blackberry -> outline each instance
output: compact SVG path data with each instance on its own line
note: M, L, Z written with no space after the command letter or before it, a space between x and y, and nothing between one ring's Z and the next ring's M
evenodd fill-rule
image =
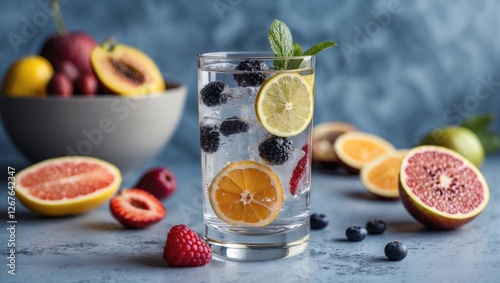
M229 87L223 82L221 81L213 81L204 86L204 87L200 92L201 98L203 103L207 106L211 107L220 105L226 103L228 99L226 95L226 94L222 92Z
M200 128L200 145L202 150L206 153L213 153L217 151L219 147L220 143L220 139L218 129L216 126L210 125L205 125Z
M227 119L221 123L220 127L220 131L224 136L228 136L234 134L240 133L244 133L248 131L249 125L248 123L242 120L238 117L234 116Z
M257 86L261 85L266 79L266 74L262 72L269 69L268 65L265 62L257 60L243 60L234 70L244 71L244 72L232 75L240 87Z
M369 234L382 234L386 229L386 224L384 221L377 219L370 219L366 224L365 228Z
M365 238L367 234L367 230L365 228L358 226L351 226L346 229L346 236L349 241L361 241Z
M275 135L268 135L264 141L260 143L258 147L259 155L264 161L270 165L281 165L285 163L289 158L290 151L293 150L293 142L287 138L283 137L273 136Z
M385 254L388 259L395 261L399 261L403 259L407 256L407 247L402 243L398 241L392 241L385 246L384 251Z
M317 230L325 228L328 225L329 221L326 215L322 214L313 213L310 217L310 223L311 229L313 229Z

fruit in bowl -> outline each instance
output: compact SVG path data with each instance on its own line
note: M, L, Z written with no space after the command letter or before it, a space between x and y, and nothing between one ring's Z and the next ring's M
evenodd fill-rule
M91 55L91 60L92 66L100 82L108 92L125 96L135 96L158 92L164 90L165 84L161 73L153 60L142 52L132 47L123 44L119 44L112 38L108 38L99 46L93 48Z
M125 173L142 165L160 151L171 138L183 112L187 89L185 85L165 81L154 61L141 51L108 39L100 46L89 34L82 32L69 32L64 25L57 1L51 0L51 7L58 33L48 38L41 49L40 55L34 55L19 59L12 65L3 81L0 99L0 113L7 133L15 145L30 161L35 162L50 158L68 155L92 156L103 159L116 165Z
M65 25L57 0L51 0L50 5L57 33L47 38L41 49L40 55L34 55L19 59L12 65L4 79L2 87L2 94L11 96L38 97L46 96L71 97L75 95L93 96L99 94L112 94L126 96L137 96L163 92L166 87L161 71L150 57L141 51L125 44L118 44L113 38L109 38L99 45L91 35L85 32L69 32Z

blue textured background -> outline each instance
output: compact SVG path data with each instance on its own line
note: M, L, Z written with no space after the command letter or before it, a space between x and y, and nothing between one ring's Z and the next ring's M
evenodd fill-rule
M351 1L284 1L205 0L175 1L133 1L61 0L62 8L67 25L73 30L86 30L99 41L112 34L121 42L141 49L155 60L168 79L182 82L188 85L189 93L184 115L174 138L158 158L158 162L174 163L184 158L199 159L198 139L193 139L193 134L198 132L196 79L196 55L202 52L236 50L269 50L267 31L272 19L277 18L287 23L294 34L294 40L306 48L322 40L335 40L339 45L318 56L316 74L316 123L331 120L344 120L355 124L359 129L381 135L399 147L411 147L424 133L437 126L458 123L466 116L480 112L498 112L500 105L500 35L500 1L491 0L471 1L413 1L409 0ZM22 56L38 52L45 38L55 30L52 21L43 22L48 16L45 9L47 0L2 0L0 4L0 76L4 75L10 63ZM0 164L23 166L27 162L15 149L0 126ZM37 20L38 26L33 34L23 34L23 26ZM9 40L9 32L25 38L24 42L14 45ZM495 120L494 129L500 131L500 122Z

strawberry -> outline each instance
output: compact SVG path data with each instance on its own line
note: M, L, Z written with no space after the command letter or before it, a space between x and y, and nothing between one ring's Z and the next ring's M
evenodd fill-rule
M112 214L119 222L128 227L135 228L144 228L161 220L166 216L167 212L162 203L152 194L141 189L134 188L130 189L126 189L121 191L110 200L110 209Z
M304 150L304 154L302 157L297 163L296 167L294 168L292 176L289 183L290 188L290 192L293 196L297 194L297 187L304 174L306 167L308 159L309 151L309 146L310 145L306 144L302 147L303 152Z
M212 257L212 253L209 245L203 241L197 234L185 225L181 224L172 227L168 234L164 249L163 258L169 265L176 267L187 267L202 266L208 263Z

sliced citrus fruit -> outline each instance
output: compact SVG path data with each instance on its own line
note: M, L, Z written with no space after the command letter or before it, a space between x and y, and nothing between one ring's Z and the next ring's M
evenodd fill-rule
M370 192L379 197L393 199L399 198L399 173L402 161L408 150L397 150L389 152L378 157L369 162L364 166L362 168L360 172L360 178L365 188Z
M119 169L113 165L103 160L91 157L77 156L66 156L46 160L32 165L20 171L16 175L16 195L22 204L27 208L36 213L46 216L61 216L79 214L89 211L99 206L111 198L120 186L122 178Z
M278 178L271 168L254 161L249 160L245 160L230 164L218 173L212 181L208 192L211 205L216 215L222 220L230 225L239 226L264 226L272 222L277 216L282 206L284 198L283 190Z
M329 122L324 122L317 125L313 127L312 146L312 158L315 163L320 164L327 167L335 167L340 163L334 150L333 145L336 139L341 135L347 132L351 131L355 131L358 129L355 126L349 123L340 121L327 121Z
M391 143L380 137L373 134L357 131L351 131L353 132L348 132L341 135L337 138L334 144L334 150L340 162L353 172L358 173L364 165L379 156L394 150L396 149Z
M313 92L308 83L300 74L294 73L284 73L276 75L265 81L259 90L256 98L255 107L256 114L263 128L276 136L287 137L298 135L307 128L313 117L314 99Z
M314 92L314 84L315 76L313 72L312 74L304 75L303 77L304 79L308 84L311 90Z
M400 197L408 212L417 220L429 228L440 229L452 229L457 228L469 222L479 215L487 205L490 197L489 187L484 177L474 164L458 153L452 150L439 146L424 145L416 147L410 150L402 161L400 172Z

